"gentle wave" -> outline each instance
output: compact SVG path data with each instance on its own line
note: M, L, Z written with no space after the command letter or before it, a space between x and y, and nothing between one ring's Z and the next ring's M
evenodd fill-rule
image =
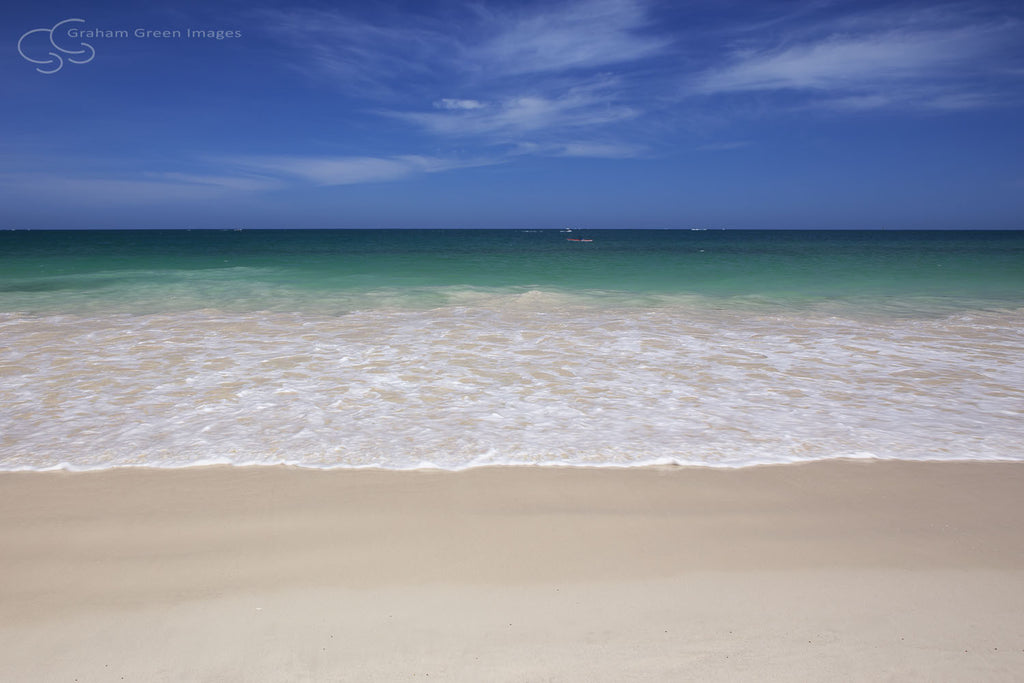
M344 287L300 286L286 279L287 273L270 268L233 268L194 271L113 271L79 275L8 280L0 288L0 311L31 315L131 315L186 314L196 311L215 310L233 314L296 313L314 316L332 316L369 311L430 311L443 308L523 309L571 313L593 309L658 309L683 311L686 316L712 317L723 311L754 315L785 315L793 313L829 317L943 317L966 312L1012 310L1021 306L1022 297L1014 291L1001 297L989 292L983 298L967 294L951 295L907 294L888 296L859 294L827 295L815 292L723 293L540 286L529 284L494 287L474 285L420 285L364 286L349 282Z
M919 318L865 314L847 318L828 311L667 303L660 307L593 306L557 292L459 289L464 300L431 309L375 307L334 316L322 313L201 311L76 315L0 314L0 333L8 346L0 363L0 470L24 470L284 464L310 468L458 469L497 465L628 467L668 464L731 467L849 457L926 460L1024 460L1024 357L1024 310L968 311Z

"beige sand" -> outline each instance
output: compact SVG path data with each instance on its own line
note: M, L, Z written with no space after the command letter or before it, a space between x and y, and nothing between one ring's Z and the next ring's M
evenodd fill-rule
M1024 667L1024 464L837 462L728 471L685 469L632 470L484 469L461 473L318 472L275 468L0 474L0 680L6 681L607 680L1021 680Z

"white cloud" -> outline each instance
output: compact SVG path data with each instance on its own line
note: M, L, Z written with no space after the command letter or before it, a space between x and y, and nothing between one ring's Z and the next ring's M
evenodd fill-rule
M0 174L0 195L60 197L77 203L111 205L142 205L184 201L220 200L233 194L274 190L303 182L326 186L392 181L415 175L502 163L495 159L458 159L413 155L402 155L390 157L239 157L207 159L207 164L236 172L224 175L206 175L175 172L143 172L141 179L78 177L41 173Z
M254 13L264 21L271 36L288 45L293 51L293 67L301 72L317 76L326 76L338 87L366 97L390 96L407 85L411 77L422 79L456 61L452 53L452 39L445 34L444 25L433 25L425 20L383 23L373 23L360 20L336 10L293 9L289 10L260 10Z
M617 103L603 84L573 88L558 96L525 95L513 96L493 103L486 107L450 107L440 111L418 112L385 112L391 116L414 123L436 134L451 136L487 136L496 141L504 141L521 135L540 131L598 126L635 118L640 113L632 107Z
M731 65L706 74L697 88L704 92L721 92L753 90L800 89L828 89L838 87L854 87L942 74L978 51L978 36L974 31L929 31L916 34L898 31L867 36L835 36L816 42L768 52L755 52L738 55Z
M647 153L647 148L639 145L595 142L569 142L560 145L560 149L556 149L555 156L617 159L636 158L643 156Z
M918 108L945 111L973 109L992 105L996 101L992 95L980 92L960 91L933 85L933 86L893 88L886 91L855 95L830 97L821 101L821 106L833 109L851 111L860 111L887 108Z
M322 186L329 186L398 180L415 174L440 172L449 170L490 165L499 162L487 159L455 159L414 155L401 155L389 157L311 157L289 156L263 157L236 157L225 161L237 167L258 172L296 178Z
M470 99L458 99L444 98L434 102L433 106L438 109L451 110L472 110L484 108L487 105L479 101Z
M650 151L646 146L624 143L588 141L550 142L544 143L529 141L516 143L510 155L527 155L557 157L574 157L616 159L641 158L649 155Z
M516 18L496 17L491 22L492 35L482 43L469 50L470 55L475 61L483 63L486 71L513 74L535 73L599 67L642 59L660 53L668 44L667 40L642 33L650 24L644 3L633 0L587 0L563 5L534 14Z
M825 106L838 109L857 110L912 106L936 109L961 109L991 104L993 98L981 91L977 76L987 71L985 58L1017 28L1012 23L972 24L961 21L956 26L950 16L927 13L917 16L903 16L901 25L893 15L864 16L856 20L838 21L830 33L827 26L818 27L817 37L809 37L807 27L801 36L774 47L751 47L735 50L724 65L706 70L692 82L692 92L708 95L748 92L788 91L813 97ZM890 23L882 28L882 19Z
M264 177L242 176L222 176L189 174L174 172L148 174L156 180L162 180L168 183L221 188L228 190L249 191L258 191L275 189L281 187L281 181Z
M257 12L267 25L267 32L293 49L295 69L327 76L339 87L369 99L402 97L422 86L424 91L431 85L481 84L507 96L508 80L531 73L541 78L557 78L572 72L624 65L663 53L671 42L651 29L657 29L648 16L646 0L578 0L553 4L540 3L527 7L513 5L495 9L471 3L442 17L410 12L395 12L374 23L339 10L264 10ZM437 108L473 108L480 100L440 99Z
M628 76L636 62L665 53L670 44L649 16L647 0L571 0L554 3L516 4L465 4L441 13L381 11L373 21L337 10L262 11L261 15L273 25L272 34L285 42L304 60L296 65L305 71L329 77L336 84L359 98L382 103L376 113L409 123L429 133L445 137L472 138L489 145L515 144L525 136L542 136L549 140L576 139L581 129L611 126L642 116L649 95ZM389 157L374 157L370 160L349 161L331 173L339 178L396 177L415 171L415 164ZM437 98L437 92L459 96Z

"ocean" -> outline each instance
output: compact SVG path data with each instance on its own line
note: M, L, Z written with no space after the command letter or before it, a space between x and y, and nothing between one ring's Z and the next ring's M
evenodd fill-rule
M725 467L845 458L924 460L1024 460L1024 232L615 230L297 230L181 231L6 231L0 239L0 470L87 470L129 466L290 465L314 468L459 469L490 465L630 467L668 464Z

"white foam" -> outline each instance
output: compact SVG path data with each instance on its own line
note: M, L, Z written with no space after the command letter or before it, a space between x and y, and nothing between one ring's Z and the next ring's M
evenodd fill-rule
M584 306L558 295L528 289L503 298L490 294L470 304L431 310L372 309L336 316L307 313L232 313L209 310L153 315L0 315L0 333L7 347L0 363L0 470L20 470L287 464L310 468L461 469L486 466L540 466L634 467L656 465L743 466L839 458L1023 460L1024 313L1017 311L965 313L943 318L847 318L807 314L761 315L679 305L645 309Z

